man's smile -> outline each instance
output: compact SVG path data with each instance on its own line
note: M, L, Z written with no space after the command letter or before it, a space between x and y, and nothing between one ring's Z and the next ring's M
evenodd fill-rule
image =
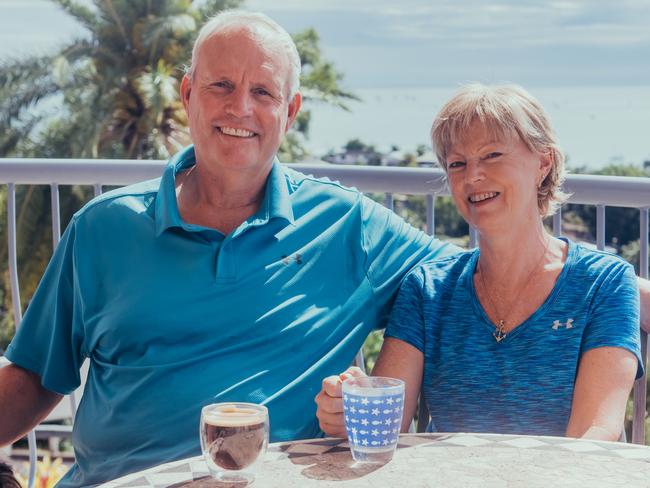
M226 135L231 136L242 138L251 138L257 135L255 132L250 131L246 129L236 128L225 126L220 126L216 128L220 131L219 132Z

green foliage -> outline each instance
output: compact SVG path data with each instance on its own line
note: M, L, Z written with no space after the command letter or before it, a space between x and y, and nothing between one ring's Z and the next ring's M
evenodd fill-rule
M427 151L428 149L427 145L422 144L418 144L416 148L416 153L417 157L423 156Z
M620 250L625 246L639 238L640 229L639 224L639 211L633 208L607 207L605 214L605 238L606 244ZM578 219L590 232L589 240L595 241L596 219L596 210L594 206L584 205L566 205L563 211L563 219ZM647 167L625 164L621 165L611 164L599 170L591 171L590 174L609 176L640 177L650 177ZM575 173L586 173L586 168L578 168Z
M620 248L620 253L621 257L634 266L637 276L640 272L640 239L636 239L627 243ZM648 255L648 259L650 259L650 249Z
M356 151L363 151L374 152L376 148L372 145L367 145L358 138L355 138L350 140L345 144L344 149L349 152Z
M469 226L459 214L451 197L437 197L435 203L435 234L439 236L446 236L456 238L468 235L469 231Z
M303 160L309 155L304 145L304 141L305 137L303 133L296 131L292 131L287 134L282 142L278 152L278 158L282 161L286 161L291 162Z
M383 343L383 331L378 330L369 334L363 346L365 367L367 372L370 373L374 367L382 345Z
M609 164L601 169L594 171L587 171L584 167L574 171L576 173L582 173L599 175L610 176L644 177L650 176L645 169L635 165L629 164Z

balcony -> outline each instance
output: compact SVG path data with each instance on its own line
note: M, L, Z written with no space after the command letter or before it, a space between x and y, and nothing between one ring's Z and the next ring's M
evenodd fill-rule
M166 163L162 161L119 160L21 159L0 159L0 185L6 185L7 208L8 262L14 320L18 327L22 317L17 264L16 231L16 187L20 185L45 185L50 186L53 247L57 245L61 234L61 201L58 190L65 185L87 185L92 187L95 195L101 194L104 187L124 185L160 176ZM443 171L437 169L361 166L341 166L326 164L294 164L292 168L319 177L327 177L366 192L383 194L384 204L393 210L397 195L420 195L426 198L426 214L423 219L427 231L432 235L435 228L435 198L448 195ZM625 207L639 209L640 238L639 273L641 277L648 278L648 250L650 194L650 178L611 177L584 175L571 175L566 181L565 190L571 193L570 203L596 206L596 248L605 249L605 218L607 207ZM633 421L631 442L644 444L644 428L646 409L646 376L635 382L633 398ZM62 407L54 414L61 417L69 416L73 418L76 407L76 395L71 395L68 407ZM560 212L552 218L552 229L557 236L562 234L562 216ZM60 427L53 428L42 426L36 430L46 435L61 435ZM642 331L642 360L647 361L647 335ZM29 437L31 459L35 458L35 436L32 432ZM473 246L477 243L477 232L470 228L468 245Z

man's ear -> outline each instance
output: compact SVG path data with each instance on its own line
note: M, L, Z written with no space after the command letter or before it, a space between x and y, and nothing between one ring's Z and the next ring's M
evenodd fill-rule
M292 125L301 107L302 101L302 97L300 92L297 92L289 103L288 108L287 120L285 128L285 134Z
M186 112L189 116L189 97L190 99L192 81L189 75L185 74L182 79L180 87L180 97Z

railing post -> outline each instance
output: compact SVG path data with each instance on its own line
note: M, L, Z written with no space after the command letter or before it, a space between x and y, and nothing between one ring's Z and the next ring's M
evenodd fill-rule
M354 365L358 367L365 373L366 373L365 362L364 354L363 352L363 348L360 348L355 357L354 364Z
M17 254L16 217L17 213L16 208L16 195L15 184L9 182L7 196L7 212L8 222L7 226L8 232L8 249L10 282L14 322L17 330L22 320L22 314L19 285Z
M53 250L55 250L59 242L61 233L60 214L60 209L59 186L58 184L53 183L50 185L51 199L52 230Z
M645 427L647 384L647 364L648 342L648 335L645 331L641 330L640 334L641 350L641 358L643 363L646 368L646 372L642 377L635 381L634 387L633 402L632 442L636 444L645 444ZM640 208L640 242L639 273L642 278L648 279L648 251L649 227L648 208Z
M60 202L59 185L55 183L50 184L51 200L52 230L53 252L55 251L59 243L61 234L61 219ZM73 422L76 415L77 407L76 394L73 390L68 396L71 411L71 415Z
M384 205L385 207L392 211L394 210L394 201L393 194L391 193L387 193L385 194Z
M597 213L596 243L598 250L604 250L605 246L605 205L597 205L596 209Z
M16 191L14 183L8 183L7 201L8 235L8 247L10 283L15 328L18 329L22 320L22 310L20 297L17 256L16 205ZM35 431L31 430L28 434L29 462L28 488L33 488L35 483L37 459Z
M469 231L469 248L472 249L478 246L478 242L479 238L477 230L472 226L470 224Z
M558 208L556 212L553 216L553 234L558 237L562 235L562 209Z
M428 235L435 236L435 195L428 194L426 197L426 227Z

